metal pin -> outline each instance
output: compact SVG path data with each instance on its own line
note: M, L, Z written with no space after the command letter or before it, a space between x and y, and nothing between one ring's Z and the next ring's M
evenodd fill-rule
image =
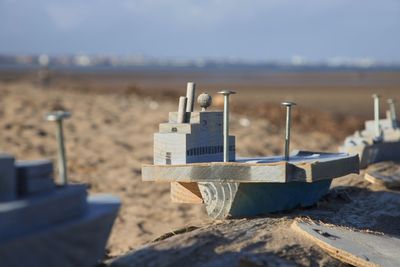
M236 94L236 92L227 90L224 90L217 93L224 95L224 113L223 130L224 136L223 134L224 150L224 162L229 162L229 114L229 95L234 94Z
M186 94L187 99L186 112L193 112L194 108L195 91L196 85L196 84L192 82L188 82L187 85L187 96Z
M390 116L391 122L392 120L392 125L393 129L399 128L398 127L398 123L396 111L395 106L395 100L393 99L388 99L387 101L389 105Z
M48 113L45 117L47 121L55 121L57 125L56 135L58 146L58 163L59 175L60 183L63 185L67 185L68 183L67 168L66 155L64 143L63 126L63 120L70 117L71 113L70 112L62 111L53 111L55 112Z
M291 107L295 105L296 105L296 103L290 102L282 102L281 104L286 107L286 119L285 138L285 161L289 161L290 145L290 136L291 118Z
M380 95L376 94L373 94L372 97L374 100L374 122L375 128L374 126L375 132L375 140L379 140L381 139L381 135L380 118Z

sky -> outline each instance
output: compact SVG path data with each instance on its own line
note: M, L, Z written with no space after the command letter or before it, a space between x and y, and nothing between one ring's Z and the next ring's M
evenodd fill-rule
M24 0L0 0L0 54L95 54L118 55L141 55L150 57L173 58L223 58L253 60L285 60L295 57L314 61L325 60L331 58L371 58L375 60L387 62L400 62L400 0L206 0Z

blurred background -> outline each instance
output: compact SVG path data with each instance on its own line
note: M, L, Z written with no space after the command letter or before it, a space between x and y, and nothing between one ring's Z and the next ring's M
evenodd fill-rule
M190 81L197 83L197 93L207 92L213 95L220 89L236 90L238 94L233 97L232 131L237 137L238 153L244 156L282 154L283 144L284 111L280 105L280 101L289 100L298 103L294 113L292 149L336 150L347 135L362 127L364 120L373 116L372 93L382 94L382 117L385 113L387 97L400 98L400 2L396 0L356 0L352 1L336 0L319 1L269 0L240 1L214 0L195 1L135 0L66 0L0 0L0 148L22 158L55 157L54 128L43 121L43 114L53 109L69 109L74 115L65 125L70 172L72 181L89 183L93 192L109 192L119 195L125 204L115 227L109 248L110 255L117 255L175 228L204 221L202 207L170 204L168 185L143 184L140 180L142 163L152 162L152 134L157 131L159 123L167 120L168 112L176 110L179 96L185 95L186 83ZM219 109L222 102L215 96L213 109Z

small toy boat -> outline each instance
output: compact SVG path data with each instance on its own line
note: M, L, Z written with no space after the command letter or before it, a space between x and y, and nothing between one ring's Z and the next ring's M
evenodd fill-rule
M12 156L5 154L0 154L0 255L0 266L94 266L103 257L105 246L120 205L119 199L109 195L98 195L87 197L86 185L76 185L56 186L52 178L53 166L51 162L46 160L34 161L15 161Z
M343 146L338 149L342 152L358 154L360 157L360 168L364 169L369 165L374 163L386 161L400 161L400 124L397 118L393 99L388 100L390 109L387 112L387 118L382 120L379 117L379 105L380 98L378 95L374 95L374 101L375 119L370 121L365 121L365 130L356 132L353 135L346 138Z
M203 111L193 112L194 93L195 88L193 83L188 83L187 97L180 97L178 112L170 112L169 117L169 122L160 124L159 133L154 134L154 164L142 165L142 181L166 182L171 183L171 193L172 201L183 203L205 203L207 212L210 217L217 219L250 216L314 205L329 189L332 179L354 173L358 173L359 160L357 155L351 155L344 153L326 153L299 151L289 154L290 122L290 107L294 103L283 103L287 108L287 117L285 157L241 158L236 158L235 136L229 136L229 95L233 93L229 91L221 91L225 98L224 111L206 111L212 101L211 97L206 94L201 94L198 99Z
M27 161L16 161L12 155L0 153L0 266L14 267L30 266L34 267L57 266L95 266L103 257L107 241L120 206L120 200L116 197L109 195L99 195L87 196L87 189L85 185L79 184L72 185L67 183L67 172L62 127L62 119L69 117L69 113L59 111L48 115L47 119L58 122L57 133L59 149L59 168L61 185L55 185L53 178L53 163L47 160Z

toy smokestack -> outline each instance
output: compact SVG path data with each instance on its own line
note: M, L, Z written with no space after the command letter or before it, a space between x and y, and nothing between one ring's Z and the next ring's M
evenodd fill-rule
M187 101L187 97L181 96L179 99L178 113L177 122L178 123L185 123L186 121L186 113Z
M196 84L192 82L188 82L187 85L187 91L186 98L187 96L186 112L192 112L194 111L194 107L195 91Z

